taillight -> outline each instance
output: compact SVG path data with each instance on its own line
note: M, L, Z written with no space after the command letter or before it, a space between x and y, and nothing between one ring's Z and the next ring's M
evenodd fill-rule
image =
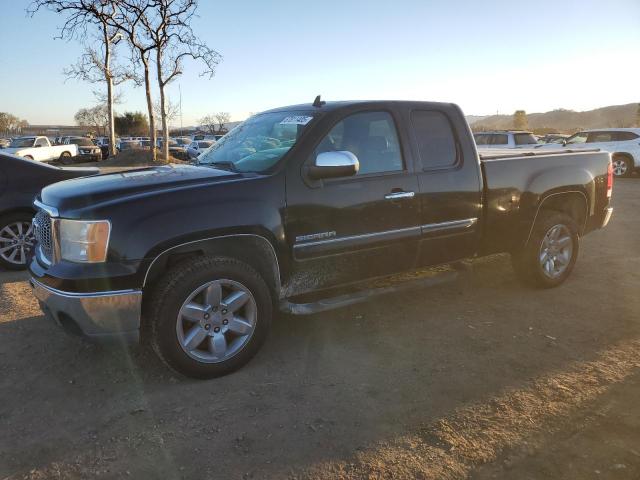
M607 198L611 198L612 194L613 182L613 167L611 162L609 162L607 172Z

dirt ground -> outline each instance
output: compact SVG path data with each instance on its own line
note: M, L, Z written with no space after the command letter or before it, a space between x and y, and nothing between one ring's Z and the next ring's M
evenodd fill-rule
M243 370L214 381L193 381L170 373L148 349L88 345L68 336L42 317L30 293L26 274L0 272L0 478L21 479L78 478L211 479L314 478L640 479L640 177L615 181L614 216L608 228L585 237L574 274L563 287L539 292L517 284L506 255L474 261L473 270L450 285L382 297L366 304L307 317L279 316L264 349Z

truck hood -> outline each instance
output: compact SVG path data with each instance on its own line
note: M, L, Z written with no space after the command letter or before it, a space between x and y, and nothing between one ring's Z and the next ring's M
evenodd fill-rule
M44 188L41 193L41 199L44 204L58 209L61 214L89 206L96 206L116 200L121 201L136 197L170 189L179 189L197 185L217 183L241 178L242 174L212 168L186 165L170 165L132 170L89 177L68 180L50 185Z

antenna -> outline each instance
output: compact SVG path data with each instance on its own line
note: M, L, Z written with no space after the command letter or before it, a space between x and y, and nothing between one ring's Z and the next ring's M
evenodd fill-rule
M326 104L326 102L321 100L321 95L317 95L312 105L314 107L319 108Z

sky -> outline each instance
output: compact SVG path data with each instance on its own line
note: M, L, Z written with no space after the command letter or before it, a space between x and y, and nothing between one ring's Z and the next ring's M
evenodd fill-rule
M224 57L212 79L200 76L202 66L187 60L184 74L167 88L170 100L177 103L182 92L182 125L195 125L200 117L220 111L230 112L233 120L241 120L254 112L285 105L311 102L318 93L326 100L372 99L399 99L457 102L468 115L511 114L518 108L534 113L559 108L582 110L640 101L640 0L542 0L531 2L488 0L321 0L311 1L267 0L235 0L229 3L200 0L193 31ZM30 0L0 0L0 111L10 112L32 124L72 124L76 110L96 104L92 91L103 87L65 78L62 71L79 57L83 47L76 41L54 40L64 18L44 10L31 18L24 12ZM146 111L144 90L128 84L121 87L123 102L116 111Z

